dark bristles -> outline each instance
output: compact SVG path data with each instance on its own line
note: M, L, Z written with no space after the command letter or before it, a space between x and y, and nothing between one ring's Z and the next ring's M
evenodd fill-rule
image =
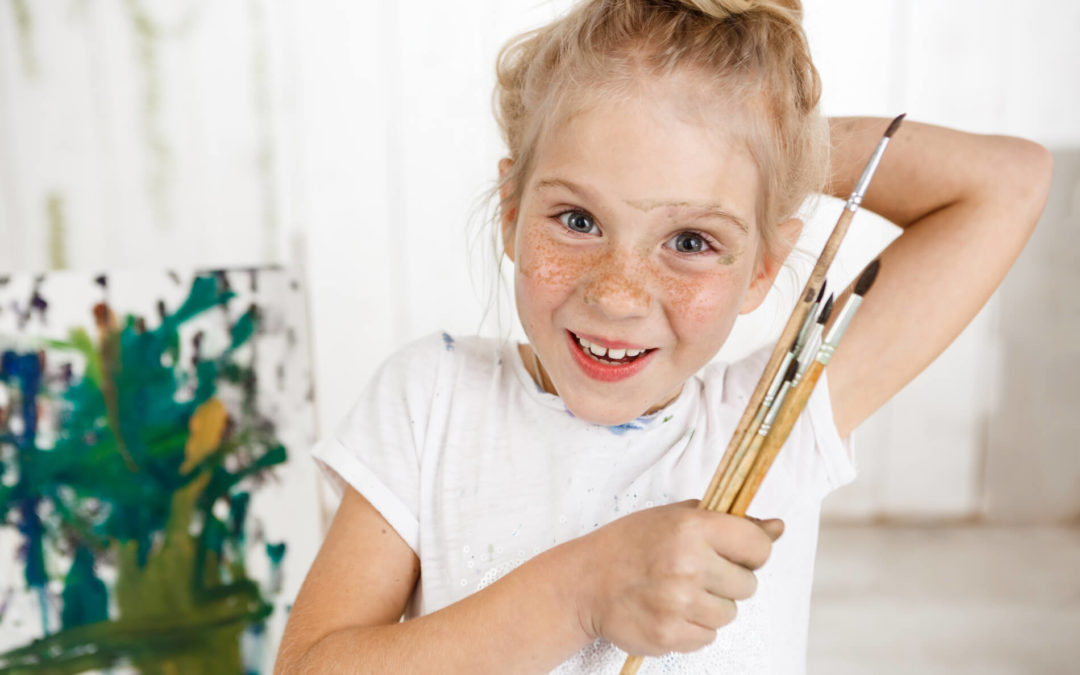
M868 265L859 277L854 290L855 294L863 297L873 284L880 268L880 259L876 259Z
M793 380L798 370L799 364L798 360L793 360L789 365L784 377L784 382Z
M884 135L887 138L891 138L896 131L900 126L902 121L906 115L905 112L897 117L892 121Z
M826 323L831 315L834 303L834 295L830 294L829 298L820 313L817 322L822 325Z
M825 292L827 285L827 280L824 280L821 288L817 297L815 301L817 304L821 302Z

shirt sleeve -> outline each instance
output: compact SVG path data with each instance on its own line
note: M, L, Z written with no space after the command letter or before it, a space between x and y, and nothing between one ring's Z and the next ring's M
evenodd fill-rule
M317 443L311 453L339 496L348 484L366 498L416 553L418 548L421 458L443 349L443 339L436 334L407 346L387 359L379 368L354 407L334 435Z

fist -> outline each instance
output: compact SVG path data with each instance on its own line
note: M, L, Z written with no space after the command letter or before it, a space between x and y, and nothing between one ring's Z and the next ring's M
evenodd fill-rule
M753 571L761 567L770 555L772 542L782 534L783 524L780 520L757 521L698 509L696 500L643 510L620 519L576 541L582 565L582 589L578 611L583 630L593 638L604 638L630 653L647 656L676 651L694 651L714 641L717 629L733 621L736 615L735 601L750 598L758 585Z

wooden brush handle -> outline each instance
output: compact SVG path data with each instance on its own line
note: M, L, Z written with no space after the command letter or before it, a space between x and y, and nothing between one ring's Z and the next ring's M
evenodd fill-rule
M824 368L823 364L814 360L797 386L789 392L782 405L771 429L755 459L751 469L728 512L736 516L744 517L749 506L769 469L789 435L795 423L802 412Z

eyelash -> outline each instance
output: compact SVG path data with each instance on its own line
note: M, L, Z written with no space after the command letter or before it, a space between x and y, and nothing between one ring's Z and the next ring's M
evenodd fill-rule
M569 209L556 214L556 220L562 224L567 230L573 233L586 235L591 234L593 229L598 229L595 219L588 213L579 209ZM701 251L688 252L684 251L674 251L680 255L697 256L718 251L718 247L710 237L704 233L693 230L685 230L677 233L664 243L667 248L667 243L675 241L680 236L691 235L699 239L702 243L703 247ZM583 232L573 229L566 220L568 216L581 215L590 220L592 226L589 231Z

